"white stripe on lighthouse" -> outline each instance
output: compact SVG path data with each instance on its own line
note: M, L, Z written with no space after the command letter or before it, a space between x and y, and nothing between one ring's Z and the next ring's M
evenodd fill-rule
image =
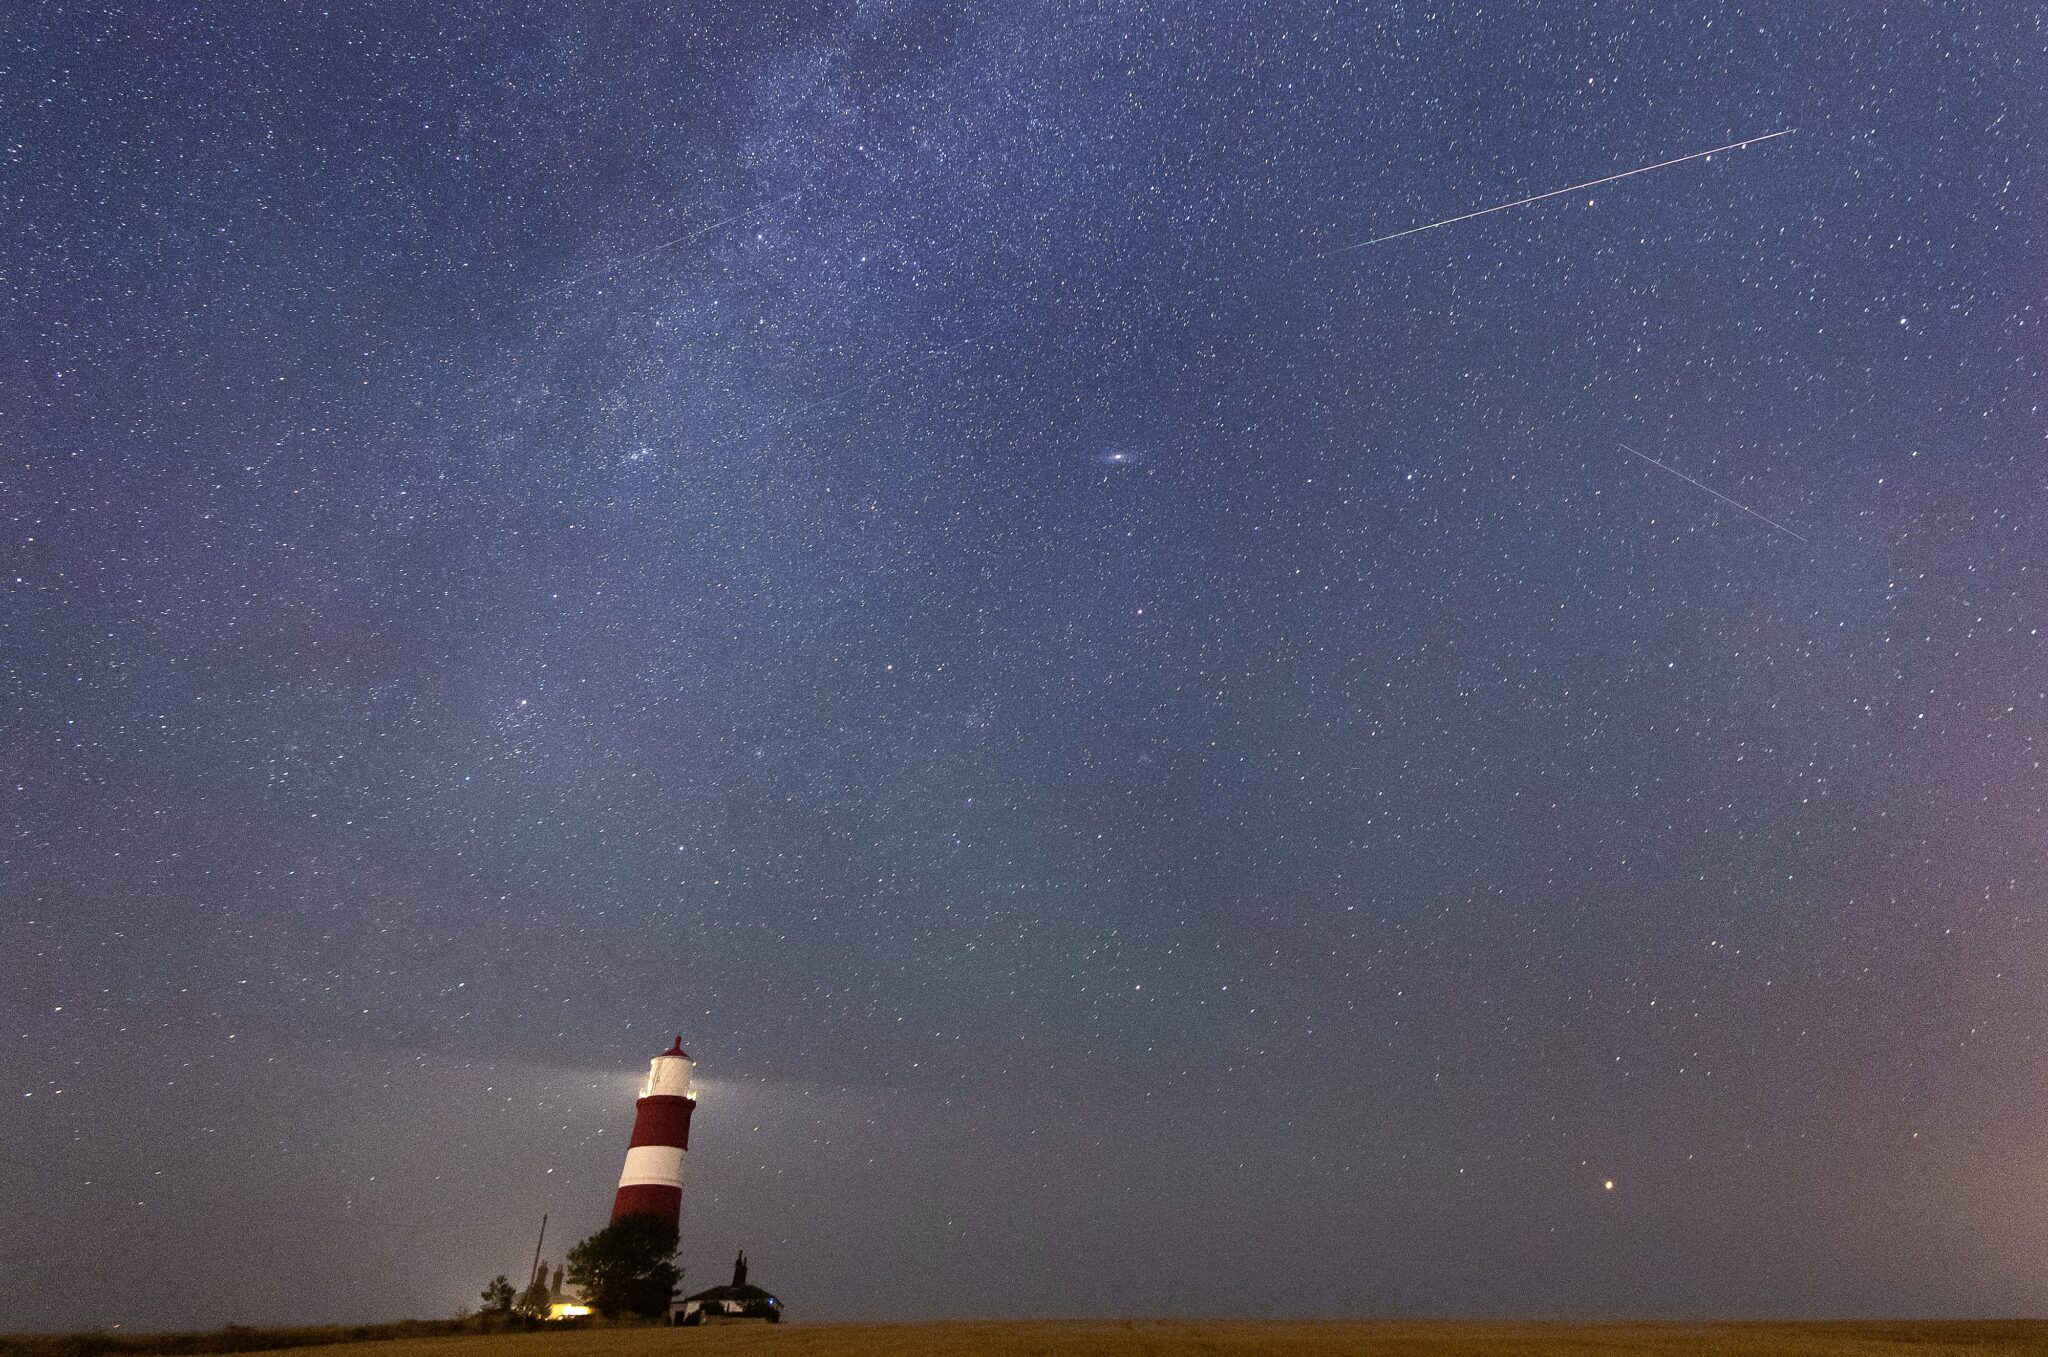
M656 1185L680 1187L683 1179L683 1164L685 1152L680 1146L635 1146L628 1150L619 1186Z

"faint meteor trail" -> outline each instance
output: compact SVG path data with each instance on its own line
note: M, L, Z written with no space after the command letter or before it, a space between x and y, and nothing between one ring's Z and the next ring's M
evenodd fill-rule
M1689 476L1666 464L1636 450L1625 443L1620 443L1621 449L1647 462L1680 478L1765 523L1776 530L1804 543L1808 543L1808 539Z
M1682 156L1586 182L1542 193L1337 248L1330 253L1337 254L1363 248L1566 194L1590 188L1670 166L1728 151L1747 148L1754 144L1791 134L1798 129L1788 128Z
M778 205L799 197L805 190L800 189L771 200L764 201L742 211L702 226L674 239L586 271L554 285L534 295L536 299L570 288L583 281L619 270Z

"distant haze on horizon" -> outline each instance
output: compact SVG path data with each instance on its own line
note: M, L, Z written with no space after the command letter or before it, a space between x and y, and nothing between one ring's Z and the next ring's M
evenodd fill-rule
M2048 714L2042 28L2024 6L1242 4L839 5L34 8L9 27L0 185L0 714L0 792L0 1329L310 1323L453 1314L499 1272L523 1282L544 1211L549 1261L605 1222L646 1062L680 1033L704 1080L683 1195L685 1291L722 1282L738 1248L795 1319L1156 1315L1756 1316L2038 1314L2048 1303ZM1477 210L1792 126L1798 134L1465 221Z

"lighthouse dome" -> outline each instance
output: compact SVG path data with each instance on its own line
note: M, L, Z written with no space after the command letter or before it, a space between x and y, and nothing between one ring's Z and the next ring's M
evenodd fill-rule
M673 1096L693 1099L697 1096L694 1081L694 1061L682 1049L679 1035L671 1048L651 1061L648 1076L639 1097Z

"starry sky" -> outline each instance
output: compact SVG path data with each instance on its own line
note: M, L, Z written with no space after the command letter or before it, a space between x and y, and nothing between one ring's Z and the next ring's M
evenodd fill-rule
M683 1217L686 1289L715 1283L739 1246L796 1318L1063 1314L2012 1314L2048 1310L2048 740L2043 25L2021 4L1140 2L287 5L22 5L0 35L0 1037L0 1299L7 1327L188 1326L453 1314L497 1271L524 1278L543 1211L550 1259L605 1220L644 1063L680 1031L704 1078ZM1361 249L1373 237L1790 127L1794 135Z

